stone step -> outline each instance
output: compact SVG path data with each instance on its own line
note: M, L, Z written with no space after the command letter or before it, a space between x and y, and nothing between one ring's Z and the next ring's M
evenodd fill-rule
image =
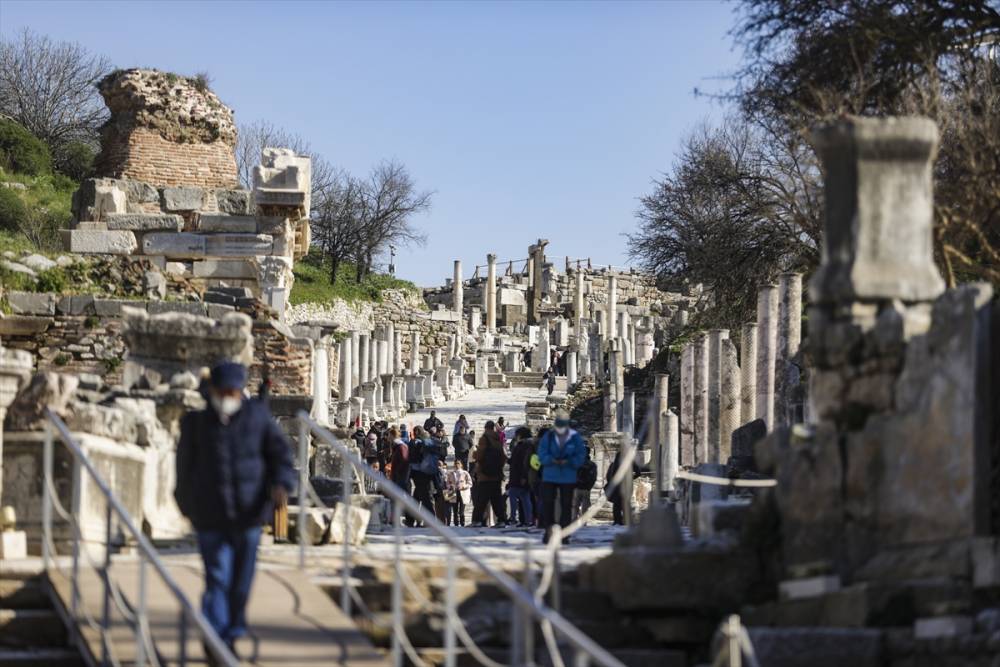
M0 635L5 645L13 647L62 647L66 645L66 628L58 615L50 609L0 609Z

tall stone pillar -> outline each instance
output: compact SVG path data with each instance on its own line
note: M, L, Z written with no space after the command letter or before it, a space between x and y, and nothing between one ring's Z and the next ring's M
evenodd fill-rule
M694 394L694 373L695 369L694 356L694 347L692 343L688 343L683 347L681 357L680 408L679 429L680 465L693 465L695 460L694 447L693 408Z
M731 454L731 440L733 431L740 426L741 406L741 370L739 365L737 349L733 342L727 339L721 341L721 387L720 410L720 444L719 463L727 463Z
M454 260L453 291L453 301L452 308L458 314L460 323L463 319L464 305L464 289L462 271L462 265L461 260Z
M777 285L769 284L759 287L757 309L758 337L757 346L756 417L765 421L769 433L774 427L774 392L777 318L778 314Z
M488 264L485 299L486 303L486 324L488 333L496 331L496 254L487 254L487 260Z
M700 335L692 345L694 349L693 396L693 426L694 432L695 464L708 462L708 393L709 371L708 339L706 335Z
M313 401L310 413L314 420L321 425L328 425L330 412L329 403L330 393L329 370L329 340L325 337L321 337L314 346L312 370L312 387Z
M378 356L377 375L379 377L390 373L389 354L390 346L388 341L381 337L377 342L377 352Z
M397 355L395 342L396 338L395 325L390 319L385 326L385 336L388 344L387 349L387 367L385 372L391 374L400 374L396 372L396 363Z
M585 318L584 309L584 274L582 270L578 268L575 274L574 314L575 320L574 324L575 328L579 327L581 321Z
M608 340L612 340L618 337L617 328L617 278L613 273L609 273L608 281L607 304L607 325L605 333Z
M400 377L404 375L404 368L403 349L402 345L403 335L402 331L395 331L393 336L392 347L392 359L393 363L392 370L393 374Z
M351 359L352 353L352 348L351 337L347 336L341 341L340 346L339 366L340 372L340 402L348 401L352 394L352 363Z
M623 394L622 403L622 431L628 439L634 439L635 435L635 394L633 390L625 389Z
M797 273L784 273L779 276L778 289L778 315L776 332L775 385L775 398L774 419L776 428L792 425L794 419L792 402L798 383L798 368L791 361L798 353L801 340L802 276Z
M416 375L420 370L420 333L414 330L411 334L411 348L409 374L412 375Z
M352 391L360 384L360 331L352 331L350 336L351 344L351 373Z
M362 384L369 382L370 372L370 364L371 352L370 348L371 336L369 332L361 332L359 336L359 383Z
M566 366L567 372L567 381L570 386L575 385L577 381L577 358L578 354L574 349L567 352Z
M723 435L721 429L722 387L722 349L723 341L728 338L728 330L720 329L714 329L709 331L708 342L708 367L707 426L708 433L707 452L709 463L720 463L721 448Z
M660 436L660 447L659 458L657 462L657 470L663 470L657 474L657 482L660 487L660 494L674 490L676 477L680 465L679 454L679 423L678 416L672 411L668 409L659 414L658 432Z
M550 362L550 339L549 324L548 320L542 320L538 333L538 343L532 353L532 364L534 372L544 372L549 368Z
M668 409L669 389L669 375L665 373L657 373L654 379L653 392L650 409L651 418L647 428L650 433L649 442L656 443L662 442L663 436L659 431L659 416Z
M369 348L368 381L375 381L378 377L379 373L378 360L378 344L377 335L374 331L370 332Z
M544 239L538 239L537 243L529 247L528 325L538 324L540 319L539 309L542 302L544 275L544 266L545 248L549 241Z
M741 331L740 365L741 371L741 406L740 425L745 424L756 419L756 392L757 362L758 352L757 348L758 328L757 322L743 324Z

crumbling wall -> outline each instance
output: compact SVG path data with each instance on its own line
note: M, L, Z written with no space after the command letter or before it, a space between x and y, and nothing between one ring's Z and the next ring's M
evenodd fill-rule
M234 149L237 135L232 111L201 81L154 70L129 69L115 71L100 82L98 88L112 114L101 130L101 150L95 165L97 175L129 179L170 186L193 186L213 188L234 188L238 183Z

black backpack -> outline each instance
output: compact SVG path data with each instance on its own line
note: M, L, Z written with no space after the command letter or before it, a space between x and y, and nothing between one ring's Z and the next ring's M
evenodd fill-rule
M587 460L577 471L577 475L576 488L586 490L592 489L596 483L597 479L597 465L591 460Z
M480 472L484 475L498 478L502 476L503 468L503 452L502 447L496 447L488 446L484 453Z
M409 462L412 467L417 467L422 461L424 457L424 443L418 439L412 439L409 445Z

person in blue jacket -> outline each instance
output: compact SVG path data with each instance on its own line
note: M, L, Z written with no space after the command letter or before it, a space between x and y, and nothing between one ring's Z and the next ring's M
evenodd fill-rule
M273 418L265 400L246 398L247 368L240 363L222 362L212 369L207 390L207 408L185 414L181 422L181 433L176 455L176 498L180 511L193 523L205 573L205 588L202 600L203 614L225 643L233 650L236 639L247 632L245 609L254 575L256 556L262 525L272 519L274 507L284 506L295 484L291 445ZM208 655L210 665L216 660Z
M542 467L541 501L542 505L542 526L545 530L544 541L548 542L552 527L555 523L555 506L557 494L559 499L559 524L564 528L570 524L572 512L572 499L577 480L577 472L586 459L586 447L584 439L577 431L569 428L569 415L561 410L557 413L554 423L554 428L545 433L539 441L537 453Z

